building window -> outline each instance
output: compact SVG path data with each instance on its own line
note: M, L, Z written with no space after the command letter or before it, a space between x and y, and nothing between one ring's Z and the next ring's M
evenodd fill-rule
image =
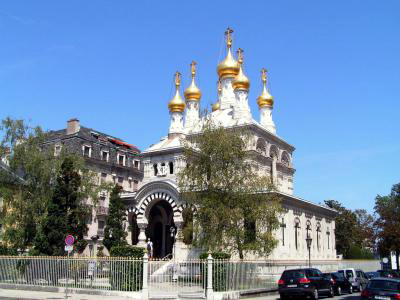
M328 227L326 234L327 234L327 241L328 243L327 244L329 250L330 248L330 231Z
M317 246L318 251L320 248L320 237L321 227L320 223L318 223L316 229Z
M109 158L109 153L108 151L104 151L104 149L101 153L101 160L106 161L108 162Z
M99 220L98 223L98 229L104 229L105 225L105 221L103 220Z
M118 154L118 158L117 163L122 166L125 166L125 155Z
M286 224L284 222L284 218L282 218L282 222L281 222L280 226L282 230L282 246L285 246L285 232Z
M139 181L135 180L133 182L133 190L137 190L138 186L138 182Z
M298 249L298 232L300 228L300 221L297 217L295 220L295 247L297 251Z
M83 155L86 157L91 157L91 147L86 145L84 145L83 148Z
M101 183L105 183L107 178L107 174L105 173L101 173L100 183L101 181Z
M54 150L54 156L59 156L61 152L61 145L55 145Z
M139 161L135 160L134 161L134 168L137 168L138 170L139 166Z
M123 186L124 178L122 177L118 177L118 185L120 185L122 187Z
M105 206L106 197L104 196L100 196L99 201L99 206Z
M170 174L174 174L174 167L173 162L169 162L169 172Z
M154 174L154 176L157 176L158 175L158 171L157 164L153 164Z

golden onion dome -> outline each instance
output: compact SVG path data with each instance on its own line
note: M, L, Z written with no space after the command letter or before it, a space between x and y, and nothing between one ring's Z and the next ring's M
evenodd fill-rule
M220 109L220 104L218 100L212 107L212 112L214 112Z
M233 85L234 90L244 90L248 91L250 86L250 82L246 75L244 74L243 69L243 50L239 48L237 52L238 54L239 66L239 72L232 82L232 87Z
M201 93L200 89L196 86L195 82L196 68L196 62L192 60L191 67L192 79L191 83L184 93L184 96L187 101L199 101L201 97Z
M181 74L177 71L175 74L175 81L176 91L175 95L168 104L168 108L170 112L182 112L185 110L186 106L185 102L183 100L180 95L179 90L180 82L180 78Z
M259 107L259 108L266 107L273 107L274 102L274 98L273 97L268 91L266 87L267 76L267 72L265 68L263 68L261 72L262 76L263 85L263 89L262 93L257 99L257 103Z
M227 49L227 55L225 59L217 65L217 72L220 78L235 77L239 72L239 65L237 61L234 58L231 51L232 41L231 34L233 31L232 29L228 28L225 33L226 37Z

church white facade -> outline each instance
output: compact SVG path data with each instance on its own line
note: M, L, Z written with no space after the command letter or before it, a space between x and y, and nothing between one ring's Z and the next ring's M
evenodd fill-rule
M251 142L248 150L253 151L258 173L266 175L270 175L276 188L281 196L284 212L280 217L281 226L275 233L279 242L277 247L268 259L283 260L304 260L308 258L306 240L307 234L312 238L311 255L312 260L336 260L334 210L294 196L293 184L295 171L292 159L294 147L277 135L272 116L274 101L267 88L267 73L263 68L261 79L262 87L260 95L257 99L249 99L250 82L244 73L242 49L238 49L238 61L232 55L232 30L228 28L226 32L227 51L226 58L216 67L219 79L218 90L218 98L210 114L206 117L200 118L201 91L195 84L196 62L191 63L192 82L184 93L185 101L180 97L180 74L176 72L175 79L176 90L174 98L167 104L170 114L170 125L168 135L141 153L144 175L137 192L123 194L128 207L129 230L128 243L145 247L147 239L152 239L155 257L162 258L170 256L175 248L175 255L179 258L195 258L201 251L183 243L180 233L183 224L182 211L186 204L179 196L179 190L177 184L177 173L186 166L182 154L183 149L182 140L190 134L201 132L204 118L211 118L214 123L227 128L246 127L251 133ZM257 101L260 112L260 121L254 120L248 101ZM175 241L171 236L171 231L177 232Z

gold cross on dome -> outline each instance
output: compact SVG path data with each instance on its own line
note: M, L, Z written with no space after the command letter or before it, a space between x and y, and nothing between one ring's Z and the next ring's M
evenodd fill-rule
M243 53L244 51L240 48L239 47L237 51L238 59L239 63L242 63L243 61Z
M194 61L192 61L191 65L190 63L191 69L192 77L194 77L196 73L196 66L198 64Z
M267 76L267 70L264 68L262 68L261 73L262 77L262 81L265 82L266 82Z
M233 32L233 31L229 26L225 32L226 37L226 41L229 48L232 44L232 40L231 35Z
M180 71L176 71L175 76L175 85L178 87L180 85L181 81L180 79L181 73L178 72Z

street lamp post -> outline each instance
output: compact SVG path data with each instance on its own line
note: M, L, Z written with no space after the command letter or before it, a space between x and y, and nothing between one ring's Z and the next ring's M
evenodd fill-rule
M173 281L177 281L176 271L176 267L175 252L175 229L172 225L170 228L171 237L173 240L173 261L174 259L173 268Z
M306 240L306 241L309 254L309 267L311 267L311 249L312 239L308 234Z

